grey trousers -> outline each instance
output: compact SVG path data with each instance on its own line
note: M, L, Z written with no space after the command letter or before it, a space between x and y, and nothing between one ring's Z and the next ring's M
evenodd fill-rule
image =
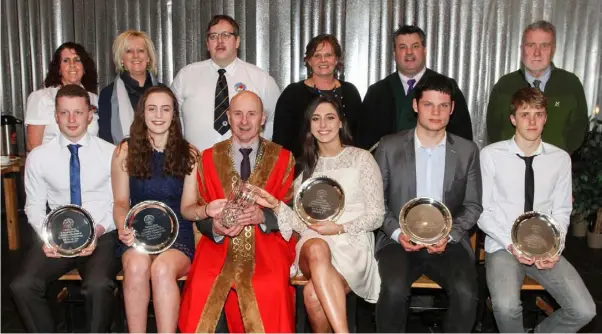
M529 266L520 263L512 254L505 250L500 250L493 253L487 253L485 262L487 283L491 296L494 316L500 333L511 333L524 332L522 307L520 296L520 290L525 274L535 280L545 288L561 307L543 321L535 328L535 332L549 333L553 332L574 333L587 324L593 319L596 313L596 307L591 295L573 266L562 256L556 265L552 269L538 270L535 265Z

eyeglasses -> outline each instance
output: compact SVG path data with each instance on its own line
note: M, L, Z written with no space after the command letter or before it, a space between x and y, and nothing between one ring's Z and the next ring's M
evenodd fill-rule
M526 43L522 45L526 50L531 51L536 49L537 48L541 50L549 50L552 48L553 44L551 43L539 43L541 44L533 43Z
M223 32L219 33L211 33L207 34L207 38L212 41L213 41L217 40L218 36L221 36L221 39L225 41L230 39L231 38L236 35L235 33L231 32Z

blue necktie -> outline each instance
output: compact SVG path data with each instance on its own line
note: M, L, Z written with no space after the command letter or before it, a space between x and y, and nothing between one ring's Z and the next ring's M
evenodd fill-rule
M415 79L411 79L407 81L408 85L408 90L406 95L409 95L412 90L413 90L414 86L414 85L416 82L416 80Z
M71 153L70 164L70 190L71 204L82 206L81 194L80 171L80 163L78 155L78 150L81 145L77 144L71 144L67 146Z

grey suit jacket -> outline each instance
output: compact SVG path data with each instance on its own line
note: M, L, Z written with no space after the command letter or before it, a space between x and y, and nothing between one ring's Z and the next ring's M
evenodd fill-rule
M449 133L447 135L443 192L442 202L449 208L453 218L451 234L454 242L459 242L473 255L468 232L476 224L482 211L481 199L482 189L479 156L479 152L475 143ZM383 137L375 152L375 158L380 168L382 174L385 200L385 215L384 222L377 235L376 244L376 252L389 244L398 242L391 239L391 235L399 226L399 214L403 205L412 199L416 198L416 175L414 134L415 130L411 129Z

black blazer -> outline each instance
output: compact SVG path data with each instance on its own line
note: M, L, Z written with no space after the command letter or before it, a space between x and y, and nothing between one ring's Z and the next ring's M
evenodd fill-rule
M397 129L397 102L395 96L395 89L402 89L402 83L397 71L384 78L370 86L363 101L363 110L358 120L358 129L355 142L357 146L368 150L384 136L398 132ZM455 92L454 97L454 110L447 127L448 132L459 136L469 140L473 140L472 126L470 116L465 98L454 79L449 78L453 83ZM420 84L430 76L443 75L427 68L424 74L417 84Z

